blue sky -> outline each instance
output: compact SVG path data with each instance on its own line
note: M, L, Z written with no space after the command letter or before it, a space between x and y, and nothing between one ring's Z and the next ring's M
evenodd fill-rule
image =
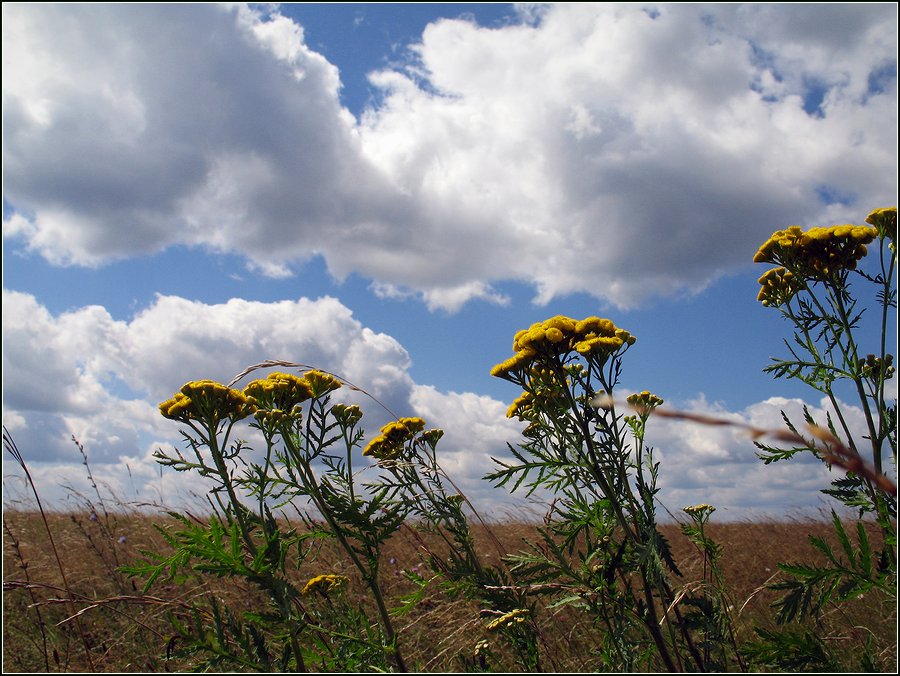
M148 454L179 439L154 408L189 378L229 378L263 358L315 363L376 392L402 415L416 413L447 430L445 467L487 509L503 511L511 502L479 480L518 432L502 415L517 392L487 372L509 355L513 332L554 314L607 316L639 338L626 360L622 392L651 389L679 408L775 425L784 410L823 406L812 392L761 373L771 356L782 354L786 322L754 301L761 269L750 262L757 247L775 228L861 221L872 208L896 204L896 7L892 5L595 5L407 4L253 6L4 5L3 419L49 492L81 475L73 434L85 444L96 475L125 497L176 496L200 489L179 477L160 477ZM748 441L728 432L662 422L652 442L663 455L664 498L673 507L711 501L733 518L816 507L827 477L813 464L763 468Z

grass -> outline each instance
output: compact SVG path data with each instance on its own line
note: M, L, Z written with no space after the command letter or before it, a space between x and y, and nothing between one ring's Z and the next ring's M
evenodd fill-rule
M66 576L65 583L50 546L47 530L40 513L7 508L4 513L3 671L11 672L66 671L142 672L190 670L191 662L171 656L177 643L168 617L184 613L187 601L210 594L244 611L263 607L257 592L238 578L223 579L207 576L158 583L145 595L137 584L116 571L116 565L136 559L144 548L165 553L168 547L156 528L172 526L170 519L131 511L48 513L45 521L53 535ZM723 566L726 583L738 620L739 639L752 638L752 626L772 627L769 605L776 597L762 587L778 575L777 562L817 561L817 553L807 542L809 534L830 538L834 531L826 521L797 520L782 522L711 523L707 532L724 547ZM396 620L401 643L412 670L433 672L470 670L478 666L474 651L477 641L491 638L476 603L449 597L433 587L420 604ZM544 608L539 617L541 647L547 658L547 668L556 671L596 670L590 650L597 630L575 609L567 606L557 609ZM430 578L425 549L440 550L435 538L409 527L401 529L388 543L382 562L382 585L392 607L400 607L403 596L415 590L403 571L413 571ZM828 624L827 640L850 650L871 631L889 648L880 658L889 666L896 660L896 607L855 607L851 603L821 620ZM293 573L299 582L324 572L353 575L334 543L325 542ZM663 526L684 575L677 582L687 585L702 578L702 557L675 525ZM509 522L489 526L506 553L523 549L523 539L536 540L535 525ZM474 529L479 550L489 562L500 557L483 527ZM352 580L346 597L366 606L369 597L358 581ZM497 650L490 668L516 670L512 657ZM72 615L67 586L74 598L80 630Z

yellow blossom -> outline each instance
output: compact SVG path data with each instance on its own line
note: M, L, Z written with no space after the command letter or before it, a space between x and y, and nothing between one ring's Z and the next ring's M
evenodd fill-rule
M305 373L303 377L308 383L312 398L318 398L342 387L341 381L333 375L317 370L310 370Z
M814 227L804 232L799 226L791 226L785 230L776 231L760 248L754 258L754 262L772 263L782 266L793 274L817 280L823 280L840 271L855 269L859 260L867 254L866 245L876 237L878 230L872 227L844 224L827 227Z
M362 452L363 456L376 458L380 460L392 460L398 457L405 443L412 440L417 434L423 431L426 423L421 417L405 417L388 423L381 428L379 435L372 439ZM434 436L438 432L432 431Z
M597 317L589 317L579 320L561 315L557 315L542 322L538 322L525 329L516 332L513 341L514 356L494 366L491 370L492 376L521 381L525 369L546 363L545 358L554 359L575 351L587 356L607 357L624 346L634 344L636 338L628 332L615 326L611 320Z
M529 612L527 609L517 608L498 617L488 622L486 628L490 631L492 631L511 624L524 622Z
M277 372L273 372L263 379L254 380L244 388L243 393L254 403L258 410L256 417L260 423L269 422L278 423L291 421L297 423L302 416L301 404L313 395L306 379L292 374Z
M343 586L350 581L348 577L329 574L323 574L311 578L302 589L301 593L306 595L317 591L326 594Z
M530 392L523 392L520 396L516 398L508 408L506 416L508 418L518 417L520 419L524 419L523 416L527 411L531 409L532 405L531 401L533 396Z
M758 281L761 285L757 300L765 306L777 307L787 302L802 288L802 284L797 280L793 273L781 266L768 271L761 276Z
M641 392L630 395L626 401L642 415L648 414L654 409L664 403L663 399L646 390Z
M161 403L158 408L165 418L183 421L192 420L217 422L225 419L239 420L252 414L255 409L252 401L241 392L211 380L200 380L187 382L172 398Z
M684 507L682 511L691 516L700 516L701 518L710 514L716 510L715 507L705 503L692 506Z
M897 206L892 207L875 209L864 220L876 228L878 235L882 239L886 237L896 246L897 232Z

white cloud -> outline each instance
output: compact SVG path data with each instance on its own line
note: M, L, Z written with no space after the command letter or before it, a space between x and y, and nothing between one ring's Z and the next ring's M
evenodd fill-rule
M492 285L511 278L534 284L539 302L577 290L625 307L652 296L702 288L718 275L745 263L761 241L778 226L861 220L870 209L893 201L896 190L896 12L888 5L662 5L652 10L629 4L560 4L522 13L523 24L487 29L461 20L443 20L427 26L409 69L374 72L370 81L386 95L358 121L339 104L340 77L335 67L305 45L302 28L274 11L206 5L4 5L4 196L17 213L4 221L4 236L19 238L53 263L89 265L186 244L242 254L254 270L284 277L293 265L321 253L335 276L362 274L382 289L418 294L431 306L453 310L472 298L504 302Z
M227 383L245 368L271 358L298 362L335 372L360 385L391 408L401 411L407 406L412 382L408 375L409 355L394 339L361 326L346 307L333 298L262 303L235 299L217 306L170 296L159 296L151 306L127 322L114 320L105 309L93 305L53 316L29 294L3 290L3 357L4 413L19 432L27 432L38 460L72 458L76 451L70 436L75 435L99 462L111 462L123 455L132 455L152 439L177 441L177 430L160 416L155 407L189 380L208 378Z
M128 322L115 320L101 307L89 306L54 315L26 293L3 291L3 418L30 466L34 464L43 494L63 496L58 484L83 482L84 471L72 435L85 446L97 481L106 482L115 494L142 500L186 500L205 491L197 478L161 476L150 455L155 448L181 444L176 425L160 417L156 406L188 380L206 378L227 382L244 368L267 359L285 359L328 370L346 378L378 401L351 390L341 390L342 398L363 405L369 429L377 428L390 417L380 403L397 415L421 415L430 426L446 430L437 452L442 466L481 512L497 515L522 509L523 492L509 496L506 488L493 488L481 478L498 468L490 458L509 458L507 444L517 442L521 424L505 417L508 402L470 392L443 392L432 385L415 383L409 375L410 357L396 339L363 326L341 302L329 297L267 303L237 300L214 305L163 295ZM809 456L764 467L747 433L737 428L706 426L657 417L650 422L648 439L661 463L661 501L673 511L698 502L714 503L728 516L739 518L749 510L774 516L817 504L819 491L830 479L822 464ZM803 400L773 397L736 412L699 398L683 405L685 409L769 429L782 428L781 410L802 426ZM864 416L858 408L842 403L843 414L855 440L866 434ZM813 418L822 423L832 404L826 400L806 406Z

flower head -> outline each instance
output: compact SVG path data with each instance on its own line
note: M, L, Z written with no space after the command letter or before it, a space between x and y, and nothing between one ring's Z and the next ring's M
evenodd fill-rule
M855 269L859 260L867 254L866 245L872 241L879 232L873 227L846 224L827 227L814 227L804 232L799 226L791 226L784 230L778 230L761 246L754 258L754 262L765 262L780 265L795 275L823 281L839 271Z
M358 405L335 404L331 410L335 418L342 424L351 427L357 424L364 414Z
M664 400L646 390L629 396L626 400L630 406L638 411L640 415L647 415L660 405L664 403Z
M312 398L318 398L342 387L341 381L333 375L316 370L310 370L305 373L304 378L308 384Z
M159 410L164 417L185 422L189 420L206 421L216 424L223 419L240 420L252 414L255 409L254 403L243 393L211 380L188 381L172 398L159 404Z
M525 621L529 612L527 609L517 608L498 617L492 620L488 623L486 628L490 631L496 630L502 627L517 623L521 623Z
M880 208L872 211L864 221L874 226L880 238L888 238L894 246L896 246L897 232L897 207Z
M802 288L802 284L793 273L783 267L777 267L766 272L758 280L761 286L757 299L765 306L778 307L789 301Z
M693 518L702 519L712 514L716 509L714 506L704 503L697 505L684 507L683 511Z
M257 408L256 417L260 423L268 422L278 424L284 422L298 422L302 416L301 404L311 397L312 393L308 383L304 378L291 374L274 372L269 374L266 378L253 381L246 386L243 391L246 396L251 399Z
M421 417L405 417L388 423L381 428L379 435L372 439L362 452L363 456L375 458L379 460L392 460L397 458L406 443L414 439L416 435L423 431L426 423Z
M323 574L311 578L306 584L300 592L305 595L318 591L326 595L332 591L340 588L350 581L348 577L329 574Z
M520 380L528 368L545 363L546 359L577 352L585 356L605 359L625 346L632 345L636 339L628 332L615 326L611 320L597 317L590 317L580 320L558 315L517 332L513 341L514 356L494 366L490 375L512 380Z

